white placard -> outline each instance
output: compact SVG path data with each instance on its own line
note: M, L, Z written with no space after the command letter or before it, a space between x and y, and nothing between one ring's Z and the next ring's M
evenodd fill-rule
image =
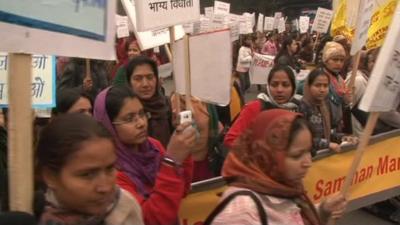
M264 15L260 13L258 17L257 26L257 31L263 32L264 30Z
M206 17L201 17L199 27L199 32L195 32L195 34L200 33L208 32L213 29L213 27L211 19L210 19Z
M233 42L239 40L239 23L237 22L233 22L235 23L230 23L229 26L231 33L231 41Z
M55 100L56 86L55 82L56 78L55 63L55 59L53 56L41 55L32 55L32 84L31 88L32 98L32 103L33 107L38 108L51 108L55 106ZM1 52L0 55L0 107L6 107L8 104L8 62L9 58L7 53Z
M280 18L282 17L282 12L275 12L274 15L274 23L273 28L276 29L278 28Z
M356 28L355 35L352 42L351 52L350 53L351 55L355 55L358 51L360 51L365 44L368 37L368 31L370 24L372 15L374 8L374 0L360 0L360 3L358 16Z
M314 31L321 33L327 33L329 26L330 25L333 13L333 11L331 10L319 7L317 11L316 17L315 17L312 28L311 30Z
M25 2L27 1L18 1L0 0L0 37L2 37L0 44L0 50L6 52L53 55L110 60L115 60L115 17L116 5L113 1L109 4L99 3L96 1L87 2L84 4L79 1L69 1L61 0Z
M214 14L223 14L228 15L230 12L230 4L228 3L223 2L219 1L215 1L214 4Z
M215 30L220 29L227 28L225 21L225 19L227 15L221 14L214 14L212 21L214 31Z
M205 7L204 9L205 15L206 17L211 19L213 17L214 13L214 7Z
M184 24L182 25L185 32L185 33L189 34L193 34L194 32L194 23L186 23L188 24Z
M226 105L230 102L232 55L230 31L227 29L224 30L196 35L189 37L191 86L192 96L198 97L203 101L213 103L220 105ZM174 71L176 91L181 94L185 94L184 57L184 46L183 41L179 41L174 44Z
M300 16L299 21L299 27L300 33L307 33L309 29L309 24L310 18L307 16Z
M241 19L242 16L241 15L233 14L229 14L229 17L228 17L230 21L231 22L235 22L239 23Z
M158 65L159 77L164 78L171 76L171 75L173 71L172 63L165 63L167 64L163 64L159 66Z
M381 49L377 60L374 67L365 92L359 106L360 110L371 112L387 112L396 109L399 104L400 98L400 31L400 27L397 22L400 21L400 4L398 4L391 24L384 43Z
M130 20L135 36L137 39L141 50L145 50L149 49L169 43L170 43L170 36L168 28L151 31L142 32L138 32L136 28L136 15L134 2L130 2L130 0L121 0L123 6ZM177 40L182 38L185 34L182 25L177 25L179 26L175 26L175 39Z
M248 34L253 33L253 28L255 24L255 16L254 18L255 14L253 13L254 14L247 13L243 13L242 17L245 19L241 21L244 21L245 25L244 26L244 34Z
M274 56L264 55L256 53L254 53L249 71L250 78L251 84L267 84L267 77L269 73L273 67L274 63Z
M265 17L264 26L264 30L267 31L272 31L274 28L274 17Z
M199 0L135 0L136 4L136 13L137 28L139 32L169 27L180 24L197 21L200 19L200 5Z
M240 16L239 21L239 33L242 34L247 34L248 32L247 25L247 21L248 21L247 17L243 16Z
M286 31L285 19L282 17L280 19L279 17L278 28L278 33L282 33Z
M124 16L116 15L116 19L117 33L117 38L120 38L129 37L129 33L128 20L129 20L127 16Z

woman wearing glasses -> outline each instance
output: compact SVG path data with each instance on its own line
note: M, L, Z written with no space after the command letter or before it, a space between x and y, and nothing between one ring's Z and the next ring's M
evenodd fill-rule
M127 80L131 88L135 92L142 103L144 108L147 112L151 113L151 117L148 121L148 135L158 140L166 147L173 131L172 122L172 116L170 103L168 98L163 93L161 90L161 85L158 76L158 70L156 62L145 56L138 56L130 61L127 66Z
M165 151L160 142L147 136L148 120L149 114L147 114L137 95L128 87L122 86L109 88L101 92L96 98L94 112L94 117L106 127L113 136L117 147L117 161L116 166L118 171L117 178L117 183L124 189L130 192L138 201L141 205L145 224L178 224L178 210L182 199L189 189L192 176L193 163L191 159L189 150L195 143L195 129L188 123L177 126Z

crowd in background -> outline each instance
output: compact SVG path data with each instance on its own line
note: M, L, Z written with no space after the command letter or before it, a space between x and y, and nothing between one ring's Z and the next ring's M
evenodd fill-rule
M350 86L352 63L349 52L352 43L343 36L331 37L327 34L316 41L316 34L292 32L258 32L253 34L242 35L238 41L233 43L233 61L231 91L231 102L226 106L220 106L202 101L194 96L190 98L194 122L180 124L177 113L185 108L184 96L173 93L168 97L157 67L169 61L164 49L159 52L151 50L142 51L134 37L118 39L116 44L117 62L90 60L88 75L86 59L58 57L57 66L57 94L56 105L49 119L35 118L35 165L36 185L35 212L40 224L179 224L178 212L182 200L189 192L191 183L223 175L229 188L224 194L220 209L208 218L207 224L259 224L265 220L261 215L267 214L269 224L281 224L282 220L297 224L324 224L329 217L338 218L344 213L345 201L342 196L334 196L315 208L306 195L301 181L311 164L312 157L325 148L339 153L343 142L357 143L369 114L357 108L364 93L380 49L363 50L354 83L354 88ZM274 65L269 74L265 74L267 85L259 86L257 98L245 103L245 96L250 90L249 70L254 53L275 56ZM0 133L0 205L3 211L7 209L7 112L4 110ZM400 110L380 114L374 134L400 128ZM302 70L310 70L306 79L300 81L296 75Z

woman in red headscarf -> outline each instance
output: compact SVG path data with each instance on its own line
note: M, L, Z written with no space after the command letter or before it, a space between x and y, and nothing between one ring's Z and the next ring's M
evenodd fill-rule
M226 159L222 173L229 186L223 195L223 199L204 224L263 224L276 225L280 224L313 225L326 224L329 217L336 219L342 215L346 204L345 199L339 195L332 197L321 203L317 210L306 195L302 181L311 165L312 134L308 123L299 114L280 109L272 109L259 114L244 133L238 138Z

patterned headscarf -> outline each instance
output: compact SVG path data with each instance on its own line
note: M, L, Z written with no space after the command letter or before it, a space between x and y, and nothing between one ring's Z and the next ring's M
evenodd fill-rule
M302 217L306 224L316 225L320 223L315 209L311 202L306 195L302 184L295 184L289 181L284 175L285 167L284 161L289 147L289 137L292 124L295 119L302 115L280 109L271 109L260 113L252 122L246 131L237 139L232 148L225 161L222 174L231 186L246 188L259 193L286 198L292 198L302 210Z

